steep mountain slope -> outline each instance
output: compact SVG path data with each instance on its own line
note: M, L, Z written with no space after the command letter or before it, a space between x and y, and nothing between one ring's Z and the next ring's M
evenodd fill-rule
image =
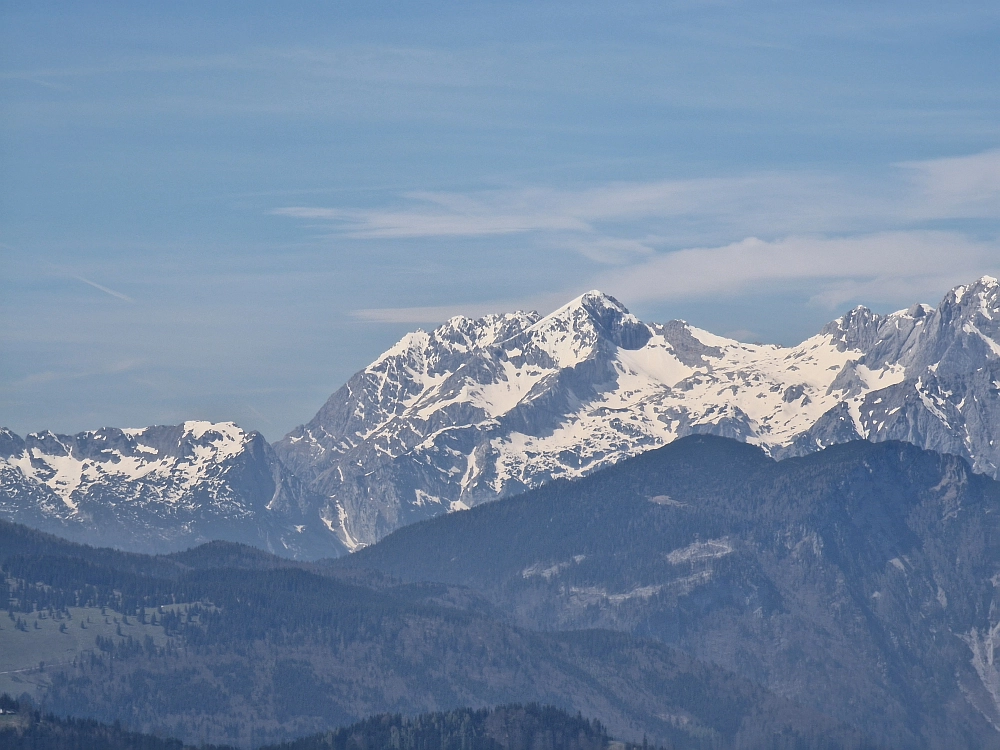
M404 585L386 580L374 588L307 571L308 566L251 552L241 556L229 545L213 545L184 554L158 558L73 545L12 524L0 524L0 567L11 588L0 588L0 607L11 613L11 626L2 625L0 640L40 660L35 643L48 631L50 640L64 630L93 633L100 623L111 625L111 635L95 639L91 650L32 671L32 681L43 681L38 702L56 714L123 722L131 728L192 741L215 741L247 747L331 729L382 711L408 714L519 702L546 703L599 719L612 733L625 739L671 741L681 748L804 747L858 748L859 733L718 668L703 664L662 644L607 631L539 634L514 627L480 608L478 599L441 585ZM39 554L22 552L38 542ZM252 576L241 564L254 564ZM225 567L235 558L242 567ZM64 628L48 627L55 618Z
M110 428L69 436L43 432L21 438L7 430L0 430L0 516L81 541L149 552L170 552L212 539L244 542L287 555L305 557L336 556L344 548L324 526L317 514L318 498L283 465L259 433L246 432L231 423L186 422L177 426L160 426L137 430Z
M578 477L691 433L712 433L757 444L776 457L799 455L861 437L876 441L895 439L968 458L977 470L997 477L1000 443L993 434L1000 422L1000 284L986 277L950 292L936 310L922 304L884 317L859 306L795 348L746 344L713 335L684 323L643 324L611 297L591 291L544 318L530 312L451 320L433 331L411 333L332 395L315 418L274 445L282 460L325 499L321 515L349 548L371 543L407 523L537 487L552 479Z
M973 472L963 459L922 450L904 443L859 441L776 463L756 447L713 436L690 436L574 482L557 481L525 494L404 528L371 547L330 564L338 568L366 568L410 580L428 580L473 587L525 626L542 629L607 627L658 639L823 710L897 747L983 748L1000 746L1000 672L994 659L1000 628L1000 483Z

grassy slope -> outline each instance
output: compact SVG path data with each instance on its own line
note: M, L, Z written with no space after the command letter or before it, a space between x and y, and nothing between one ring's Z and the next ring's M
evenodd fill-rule
M168 639L160 625L140 624L135 617L123 618L121 614L106 608L104 615L99 607L70 607L68 617L53 618L46 613L16 613L13 621L5 615L0 616L0 692L17 696L26 692L35 700L49 684L52 668L72 663L75 659L98 650L96 644L97 637L118 639L130 637L141 642L148 636L159 646L165 645ZM28 628L25 633L15 627L16 618L24 620ZM39 669L40 662L44 662L46 669ZM59 630L63 624L66 630Z

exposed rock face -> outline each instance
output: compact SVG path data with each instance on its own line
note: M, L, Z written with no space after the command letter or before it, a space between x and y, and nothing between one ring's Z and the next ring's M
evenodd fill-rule
M710 433L758 444L775 457L798 455L853 439L900 440L967 458L978 472L998 476L1000 445L992 432L1000 428L1000 285L986 277L951 291L937 309L921 304L883 317L859 306L796 347L747 344L719 337L676 320L665 324L643 324L613 298L591 291L546 317L521 312L473 320L457 316L433 331L409 334L335 393L311 421L274 444L283 461L325 499L320 514L349 548L371 543L404 524L532 488L558 477L576 477L692 433Z
M863 356L840 372L834 387L845 388L845 402L856 408L854 420L858 436L874 441L903 440L932 450L959 455L969 460L976 471L998 478L1000 451L996 433L1000 426L1000 402L997 397L1000 378L1000 286L995 279L985 277L976 283L951 290L936 310L918 306L871 323L876 332ZM889 365L902 369L903 377L896 383L865 392L864 383L870 372L885 370ZM811 432L804 437L827 443ZM805 448L801 440L796 445L799 453Z
M318 498L282 464L260 433L246 432L231 423L188 422L177 426L159 426L138 430L110 428L68 436L45 432L32 434L23 439L7 430L0 430L0 516L80 541L146 552L171 552L213 539L244 542L288 556L303 557L335 556L344 548L321 522L317 512Z

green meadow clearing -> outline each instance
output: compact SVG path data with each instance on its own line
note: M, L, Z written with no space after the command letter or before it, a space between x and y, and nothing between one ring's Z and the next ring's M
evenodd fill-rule
M26 692L34 698L38 697L39 689L48 683L48 668L71 662L78 657L98 650L96 643L98 636L116 641L130 637L142 643L148 635L159 645L163 645L169 640L160 625L142 624L135 616L125 617L111 610L92 607L70 607L67 612L53 614L49 612L13 613L13 620L6 614L0 615L0 693L6 692L16 697ZM22 621L27 630L17 628L18 621Z

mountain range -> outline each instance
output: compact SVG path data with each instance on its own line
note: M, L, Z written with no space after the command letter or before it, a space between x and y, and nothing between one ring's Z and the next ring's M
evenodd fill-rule
M247 432L232 423L185 422L181 425L130 429L109 428L67 436L47 432L31 434L25 439L0 428L0 516L79 541L137 551L170 552L215 539L247 543L290 557L319 557L339 554L344 548L314 520L318 498L284 466L260 433Z
M644 324L610 296L590 291L547 316L523 312L451 320L431 332L411 332L333 394L312 419L269 447L261 436L228 423L192 422L134 430L110 428L69 436L38 432L22 439L8 431L0 431L0 516L91 543L168 553L213 538L249 543L296 558L332 557L371 544L406 524L533 489L555 479L580 477L690 434L715 434L757 445L774 458L798 456L850 440L900 440L967 459L976 471L996 478L1000 469L1000 283L985 277L950 291L935 309L921 304L884 316L856 307L795 347L745 343L720 337L680 321Z
M284 463L324 498L321 515L350 549L370 543L413 521L522 492L558 478L576 478L689 434L708 432L758 445L775 458L800 455L850 440L900 440L969 459L976 471L997 477L1000 454L1000 284L988 276L950 291L936 309L920 304L883 317L860 306L826 326L819 334L793 347L744 343L714 335L679 320L660 325L641 322L612 297L590 291L545 317L523 313L452 319L434 331L410 333L331 396L313 419L273 445Z
M857 307L794 348L736 342L680 322L644 324L610 296L590 291L547 316L527 313L453 319L431 332L412 332L332 395L313 420L274 444L232 423L191 422L138 429L106 428L76 435L0 433L0 516L26 526L0 522L0 600L12 624L0 626L1 658L29 660L0 670L2 684L30 686L46 709L181 738L254 746L330 729L378 712L419 713L536 700L599 719L620 737L637 742L644 735L682 747L1000 748L1000 599L1000 458L993 434L1000 424L1000 283L986 277L951 290L935 309L922 304L885 316Z

